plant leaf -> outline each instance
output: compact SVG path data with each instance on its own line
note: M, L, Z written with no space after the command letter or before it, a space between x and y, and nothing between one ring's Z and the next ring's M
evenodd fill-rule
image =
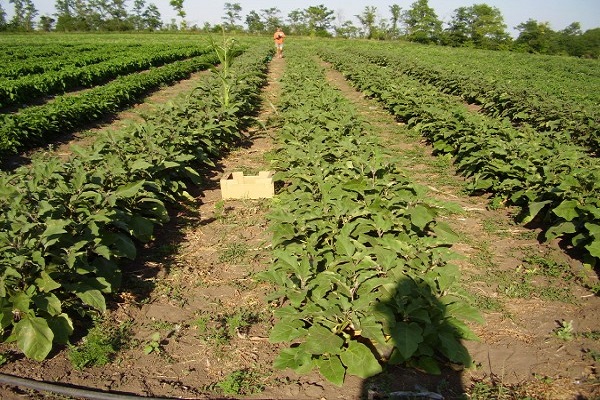
M54 335L46 320L40 317L26 317L17 323L14 328L18 346L28 358L38 361L41 361L45 359L52 349L52 343Z
M344 381L346 371L340 360L338 356L333 356L326 359L320 359L316 362L320 372L322 376L337 386L341 387Z
M358 376L365 379L378 374L383 370L381 366L369 348L360 342L352 341L349 344L347 349L340 354L340 358L342 362L347 368L347 373Z

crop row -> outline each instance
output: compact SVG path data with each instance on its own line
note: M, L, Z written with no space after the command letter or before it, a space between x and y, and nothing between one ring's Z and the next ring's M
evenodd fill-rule
M272 299L285 300L275 312L277 321L270 334L270 341L290 343L278 356L274 366L304 373L316 368L331 382L341 385L349 374L366 378L381 372L381 363L405 364L435 373L439 371L439 363L450 362L469 365L470 356L459 340L474 338L463 319L478 319L478 313L471 309L457 292L454 284L459 276L458 268L448 262L452 258L447 246L455 237L450 228L437 219L437 215L448 211L445 205L427 198L424 188L411 182L372 135L366 132L354 109L342 95L327 84L323 72L306 50L295 48L288 57L288 64L282 81L283 93L280 107L282 122L274 159L277 180L284 183L270 216L274 261L271 267L259 275L276 286Z
M597 158L588 156L586 149L575 145L562 143L554 140L552 132L541 132L522 127L518 130L505 120L499 120L468 111L459 99L440 93L437 88L371 63L368 59L346 52L322 49L321 53L324 58L331 62L364 93L381 100L395 117L421 132L430 141L437 152L453 154L459 171L471 178L471 189L475 192L487 191L522 208L523 222L529 222L536 218L545 226L544 233L545 239L563 238L582 251L590 264L595 264L600 256L600 165Z
M43 360L55 345L67 344L76 320L89 317L106 309L106 301L119 288L121 277L120 262L136 257L138 244L152 240L155 227L169 219L165 204L191 197L186 192L188 185L202 181L197 169L213 166L213 160L239 139L241 127L246 123L247 114L258 105L257 93L266 80L266 55L272 51L271 46L250 49L236 61L227 78L231 88L229 106L224 108L222 98L222 79L210 74L189 97L160 106L154 117L123 130L100 135L91 147L75 149L75 154L67 160L51 156L37 159L31 165L0 176L0 325L7 341L15 341L28 358Z
M600 112L597 101L588 96L587 100L575 101L564 93L572 89L567 86L562 87L563 97L555 97L533 87L534 84L530 81L530 87L516 88L512 82L514 76L498 76L497 70L487 71L469 72L449 66L450 62L440 63L433 63L426 58L409 57L404 52L394 51L386 51L380 48L368 48L353 46L352 51L367 56L371 62L383 65L397 73L404 73L414 77L422 82L434 85L444 93L459 96L467 102L481 105L483 112L493 117L510 119L515 124L528 124L538 131L551 132L556 140L580 144L595 152L600 148ZM540 78L547 82L548 74ZM596 95L591 87L586 91Z
M31 76L26 76L13 80L7 80L0 83L0 108L32 102L41 97L62 93L76 88L91 87L105 83L119 76L136 72L204 54L207 50L199 47L192 49L186 48L167 51L160 48L144 48L140 53L128 53L120 57L115 57L99 63L77 67L65 67L59 70Z
M41 106L34 106L26 108L15 114L8 114L0 115L0 154L11 154L28 147L38 146L53 139L53 136L71 132L87 123L96 121L102 117L115 112L137 101L151 90L158 88L161 84L168 84L188 77L193 72L204 69L218 62L218 58L213 54L207 54L189 60L175 62L165 66L151 69L146 73L136 73L118 78L103 86L96 87L77 95L65 95L57 97L54 101Z
M39 59L65 56L65 53L73 52L81 54L83 52L96 51L102 46L91 44L66 44L64 43L46 44L42 46L36 45L30 45L18 43L12 43L9 37L9 42L4 45L0 58L3 63L14 61L24 61L34 59Z

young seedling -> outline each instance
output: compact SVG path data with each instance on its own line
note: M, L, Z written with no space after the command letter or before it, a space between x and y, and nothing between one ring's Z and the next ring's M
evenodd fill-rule
M574 334L573 321L567 321L563 320L559 322L557 320L559 327L554 330L554 335L558 338L563 340L566 341L572 340L574 338Z

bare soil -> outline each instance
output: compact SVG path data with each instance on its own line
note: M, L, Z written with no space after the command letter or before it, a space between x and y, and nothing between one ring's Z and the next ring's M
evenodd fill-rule
M340 74L327 67L327 79L353 103L368 126L380 136L384 145L396 152L403 167L412 178L430 188L432 196L458 204L464 212L444 216L461 238L454 248L463 257L456 262L462 267L462 284L485 316L485 324L471 325L481 341L466 343L476 365L466 370L447 368L440 377L394 367L367 381L349 376L341 389L325 381L316 373L301 376L289 371L274 371L272 364L281 347L266 340L272 323L272 306L264 300L271 288L257 281L252 274L267 268L270 262L270 234L266 217L271 200L222 201L218 179L226 172L240 170L250 175L270 168L266 156L273 148L281 77L285 69L286 59L272 60L268 86L264 88L262 111L258 118L268 127L246 131L246 141L220 161L216 169L207 173L206 184L197 189L195 202L172 209L172 220L157 233L157 239L140 252L142 257L126 267L123 291L114 297L103 324L122 329L122 348L106 366L75 370L69 359L69 349L60 349L43 363L32 362L13 352L13 359L0 367L0 372L43 381L122 394L174 398L365 399L388 398L389 393L399 390L417 391L422 389L459 399L465 391L475 398L591 399L600 397L597 371L600 354L599 298L586 289L580 260L567 256L557 243L541 244L536 238L538 231L514 224L511 208L490 209L488 198L464 195L464 180L456 174L448 160L432 157L430 148L374 102L352 89ZM0 386L1 399L46 398L65 398L20 387ZM201 75L154 94L153 101L159 103L192 89ZM573 273L552 276L531 260L541 260ZM138 118L136 114L125 113L105 129L115 129ZM564 341L556 333L571 320L573 330ZM588 273L586 279L594 281L598 277ZM68 146L57 150L67 156ZM150 110L151 104L137 107Z

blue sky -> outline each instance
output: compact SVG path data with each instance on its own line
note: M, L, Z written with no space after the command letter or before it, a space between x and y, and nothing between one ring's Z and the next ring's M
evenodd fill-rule
M523 22L532 19L542 22L549 22L553 30L561 30L573 22L580 22L584 30L600 27L600 0L435 0L429 0L429 5L434 9L441 20L447 22L451 19L454 10L460 7L483 3L497 8L501 11L509 32L515 34L514 27ZM266 8L277 7L281 10L283 18L292 10L306 8L310 6L322 4L333 11L344 20L352 20L357 23L353 16L361 13L366 6L376 6L380 17L389 18L389 5L396 4L407 10L415 0L361 0L357 1L341 0L292 1L288 0L273 1L265 0L229 0L230 3L240 3L243 17L251 10L259 11ZM184 3L188 24L201 26L206 22L213 24L221 22L225 1L203 1L185 0ZM175 12L169 4L169 0L146 0L147 3L153 3L157 5L164 20L169 21L175 17ZM32 0L41 15L54 13L54 0ZM13 6L6 0L0 0L0 4L11 16ZM132 4L133 0L129 0L127 4Z

